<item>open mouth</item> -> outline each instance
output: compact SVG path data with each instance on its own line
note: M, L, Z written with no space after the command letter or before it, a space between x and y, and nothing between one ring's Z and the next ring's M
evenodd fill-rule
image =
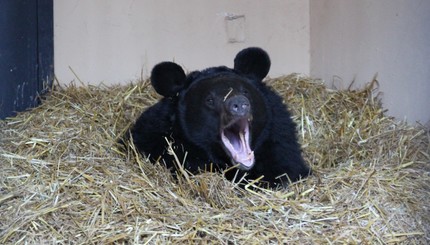
M239 168L243 170L248 170L252 168L254 164L254 152L251 150L250 145L249 119L246 117L242 117L236 119L232 121L226 126L221 129L221 139L223 143L225 149L227 153L230 157L234 165L239 164Z

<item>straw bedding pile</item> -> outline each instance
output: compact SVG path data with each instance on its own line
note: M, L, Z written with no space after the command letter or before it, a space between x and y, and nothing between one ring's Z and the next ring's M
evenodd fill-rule
M289 76L268 80L269 84L283 96L294 114L305 157L314 170L314 175L283 190L271 190L251 188L242 189L213 172L193 176L185 173L176 181L163 166L152 164L135 152L132 146L125 152L115 143L124 131L146 107L156 102L158 97L147 81L117 87L69 86L65 88L57 87L44 101L40 107L0 122L0 244L23 243L38 244L42 243L75 244L110 243L178 243L261 244L310 244L331 243L335 244L388 243L425 244L430 237L429 131L423 127L399 123L386 116L375 94L376 81L359 91L331 91L318 81L295 74Z

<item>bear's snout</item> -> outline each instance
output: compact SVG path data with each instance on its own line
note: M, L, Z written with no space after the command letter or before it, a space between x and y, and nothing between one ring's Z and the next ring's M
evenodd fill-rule
M249 101L248 98L242 95L236 95L227 99L225 102L226 111L232 116L236 116L241 117L245 116L250 113L251 106Z

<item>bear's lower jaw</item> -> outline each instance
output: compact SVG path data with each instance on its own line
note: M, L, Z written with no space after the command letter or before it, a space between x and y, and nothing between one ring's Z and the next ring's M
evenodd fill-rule
M224 148L224 149L231 159L232 163L235 165L239 164L239 169L244 170L248 170L252 168L254 164L255 160L254 153L250 147L250 137L249 122L247 118L243 117L244 118L239 119L232 124L225 128L221 129L221 138Z
M251 151L246 159L236 159L239 157L233 158L232 157L232 161L233 165L238 165L238 167L240 170L247 171L251 169L253 167L254 163L254 153L255 152Z

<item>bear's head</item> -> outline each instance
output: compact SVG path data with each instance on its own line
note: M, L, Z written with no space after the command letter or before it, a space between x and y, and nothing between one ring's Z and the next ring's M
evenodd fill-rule
M270 59L267 53L259 48L247 48L238 53L234 61L234 70L223 66L209 68L202 71L196 71L186 75L183 69L174 62L163 62L154 67L151 74L151 82L156 91L161 95L172 99L177 107L175 118L175 123L182 138L206 152L209 156L223 154L229 159L231 164L236 165L243 170L248 170L253 167L255 160L253 149L264 140L262 135L268 135L263 133L271 116L270 109L261 89L262 79L268 74L270 67Z

